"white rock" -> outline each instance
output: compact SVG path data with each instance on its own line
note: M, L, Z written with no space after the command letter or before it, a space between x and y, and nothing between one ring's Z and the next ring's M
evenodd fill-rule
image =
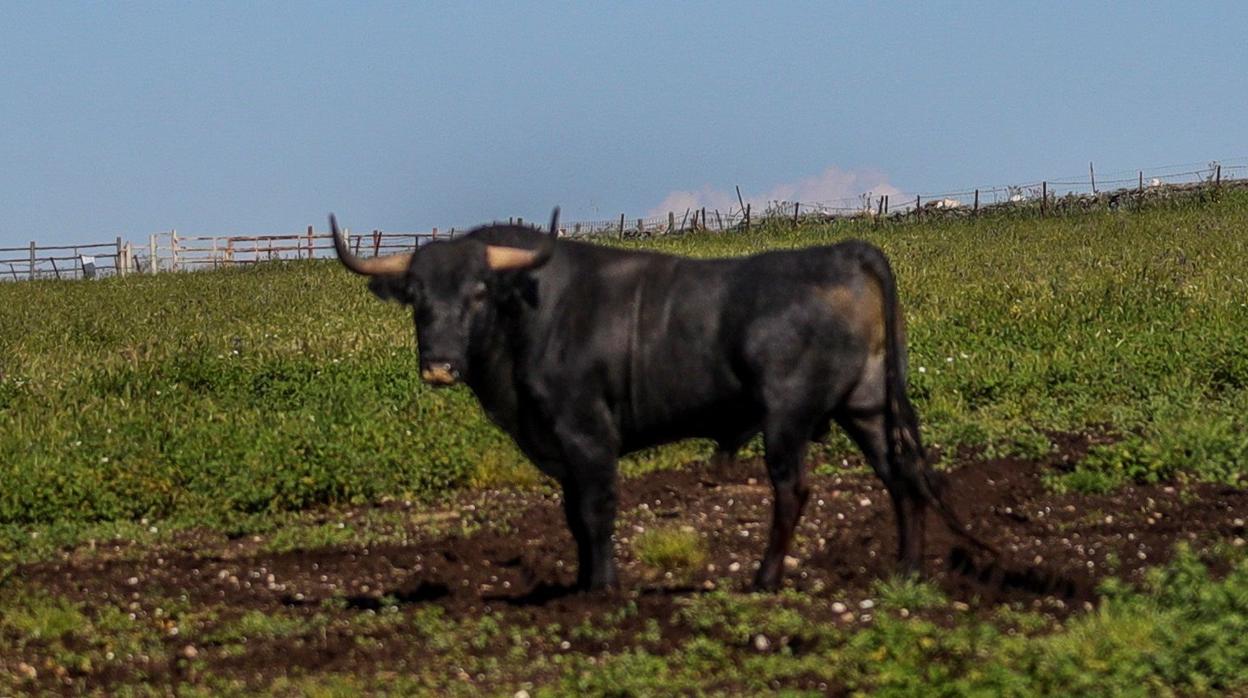
M831 606L831 610L835 613L839 615L844 613L848 610L846 604L839 602L834 602Z
M770 646L770 642L767 637L761 634L754 636L753 645L756 650L760 652L765 652L769 650Z
M859 604L860 609L864 610L868 610L874 607L875 605L874 601L870 599L863 599Z

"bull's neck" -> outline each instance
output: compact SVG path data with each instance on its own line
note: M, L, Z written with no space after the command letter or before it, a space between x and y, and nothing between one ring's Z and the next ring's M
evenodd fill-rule
M514 384L513 371L514 363L504 331L493 333L471 348L469 359L471 368L466 382L477 397L488 417L502 429L511 432L516 428L517 400Z

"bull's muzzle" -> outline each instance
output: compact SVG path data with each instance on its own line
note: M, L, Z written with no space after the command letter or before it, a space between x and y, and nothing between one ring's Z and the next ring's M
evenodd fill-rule
M432 362L422 367L421 376L422 380L430 385L441 386L446 386L453 385L458 382L460 375L459 371L453 367L450 363L444 362Z

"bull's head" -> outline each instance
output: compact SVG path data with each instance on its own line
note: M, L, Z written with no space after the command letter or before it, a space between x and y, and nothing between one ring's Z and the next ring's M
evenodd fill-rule
M329 219L338 258L350 271L370 277L369 287L380 298L397 300L412 307L420 357L422 380L435 385L452 385L469 371L470 346L493 326L500 281L501 275L507 272L536 269L549 260L554 250L559 211L556 207L552 215L550 233L536 249L492 245L469 238L429 243L412 252L363 259L352 253L332 214Z

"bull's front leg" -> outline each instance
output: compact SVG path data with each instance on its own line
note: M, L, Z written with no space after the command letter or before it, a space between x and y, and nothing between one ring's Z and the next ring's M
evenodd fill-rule
M599 590L616 586L618 581L614 558L613 534L617 509L617 496L612 465L610 477L603 477L598 473L579 479L574 483L564 483L564 506L570 528L577 543L578 557L577 587L583 590Z
M609 447L610 440L586 436L582 433L572 433L563 439L566 462L566 471L562 480L565 512L570 530L577 544L578 560L577 587L582 590L597 590L613 587L617 584L613 539L618 500L616 481L617 456Z

